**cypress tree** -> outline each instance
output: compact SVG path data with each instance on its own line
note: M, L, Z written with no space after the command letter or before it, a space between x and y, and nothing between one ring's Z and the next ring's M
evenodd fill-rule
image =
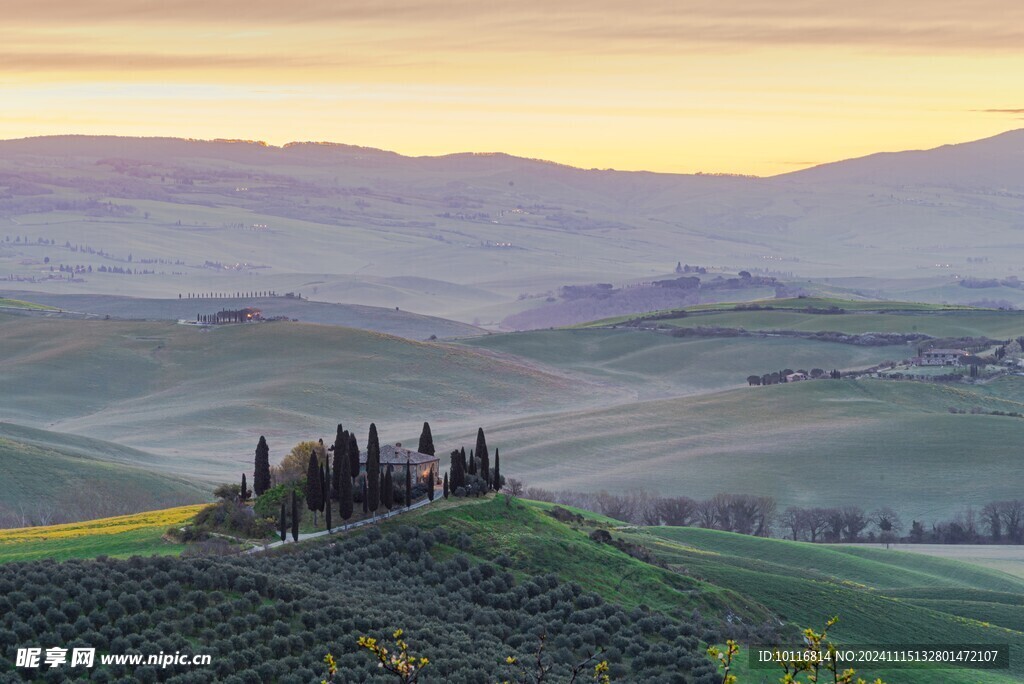
M374 512L380 507L380 479L381 475L380 468L380 451L378 435L375 424L371 423L368 439L366 464L368 505L370 511Z
M243 502L248 499L247 492L247 485L246 476L243 472L240 491L239 500Z
M337 427L336 437L334 443L331 448L333 452L333 463L331 483L331 499L338 499L340 495L340 460L347 457L348 441L348 433L344 431L341 422Z
M340 461L341 472L337 474L340 489L339 492L339 513L342 521L347 521L351 518L353 511L353 483L350 474L350 464L346 454Z
M411 479L411 463L407 462L405 484L405 502L407 508L411 505L412 488Z
M479 472L485 483L485 486L489 486L490 481L489 454L482 426L478 431L475 450L475 455L479 462Z
M330 475L329 468L329 464L325 458L325 462L321 464L320 471L321 495L321 504L320 511L324 511L329 508L328 501L329 503L329 481Z
M428 422L424 422L420 437L417 451L420 453L427 454L432 456L435 455L435 448L433 442L431 430Z
M360 451L358 446L357 439L354 433L349 433L348 450L348 455L350 462L350 473L353 480L359 476L360 472Z
M467 471L469 475L477 475L477 465L473 450L471 448L470 452Z
M329 495L330 481L331 476L330 473L329 465L326 461L323 467L324 476L323 477L323 502L325 517L325 526L329 532L332 528L332 511L331 500Z
M317 512L322 509L322 490L321 473L317 457L315 451L312 451L307 471L307 477L305 491L307 508L313 513L313 525L316 526Z
M493 472L493 487L494 491L500 491L502 485L500 471L500 450L496 448L495 454L495 458Z
M362 508L364 515L368 513L367 490L366 479L365 477L361 480L362 494Z
M286 513L286 506L284 498L282 497L280 509L280 520L279 522L281 542L285 542L287 536Z
M435 476L432 467L428 475L428 481L427 494L429 501L433 501L435 497Z
M253 483L253 489L256 496L260 496L270 488L270 478L269 449L265 437L261 435L255 453L255 467Z
M445 473L443 480L443 498L448 500L449 496L449 474Z
M393 472L392 466L389 464L387 469L382 479L382 500L385 507L390 511L394 506L394 495Z
M459 469L461 460L459 451L454 449L451 453L451 465L449 470L451 478L450 483L453 490L459 486ZM444 481L448 482L448 473Z
M292 492L292 533L293 541L297 543L299 536L299 509L294 489Z

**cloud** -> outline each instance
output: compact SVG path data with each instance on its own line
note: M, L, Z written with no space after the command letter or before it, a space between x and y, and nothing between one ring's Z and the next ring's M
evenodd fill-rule
M1024 114L1024 108L1020 108L1016 109L1010 108L1012 109L990 109L970 110L972 111L984 113L1009 114L1017 115L1020 114Z
M690 51L693 45L724 45L742 49L761 46L834 45L881 47L896 50L1017 50L1024 41L1024 4L1013 0L975 0L970 3L936 2L932 0L862 0L854 6L810 0L653 0L638 4L632 0L525 0L515 3L480 0L457 2L448 0L306 0L292 4L277 0L61 0L34 0L4 8L4 24L29 29L49 30L61 26L130 26L141 33L167 26L216 27L225 34L259 27L282 32L297 26L323 25L387 37L402 36L410 50L421 48L466 47L480 52L521 49L528 52L627 51L654 48L667 53Z

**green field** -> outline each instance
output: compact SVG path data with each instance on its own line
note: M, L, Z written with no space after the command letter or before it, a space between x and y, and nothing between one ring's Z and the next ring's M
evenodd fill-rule
M48 559L63 560L74 558L92 558L102 555L113 557L128 557L134 555L177 555L184 549L184 545L167 542L162 538L168 527L181 525L192 519L202 506L187 506L69 524L0 530L0 563Z
M951 415L948 408L1022 411L1022 403L955 386L875 380L823 380L762 387L752 387L686 398L638 402L610 408L554 414L511 421L488 429L488 441L512 447L502 450L503 471L516 473L529 485L590 491L641 488L704 499L717 492L750 493L775 497L780 506L858 505L868 510L887 505L899 510L904 519L935 520L966 507L1019 496L1024 475L1006 464L1024 434L1024 419L987 415ZM1016 376L1006 381L1024 382Z
M745 385L748 374L760 375L784 368L864 368L886 360L898 360L914 355L913 349L903 345L870 347L796 339L766 338L682 339L649 331L600 329L535 331L484 336L461 341L467 346L494 351L571 372L592 381L629 388L641 398L665 397L708 392Z
M766 607L793 625L821 627L830 616L839 615L840 621L831 632L837 642L849 644L946 644L950 643L1011 644L1011 672L972 673L953 670L934 672L900 670L887 672L863 670L860 675L883 676L887 682L987 682L1020 681L1024 676L1024 634L1021 630L1022 607L1005 603L1005 595L1024 593L1024 580L991 570L949 560L885 550L829 546L750 537L696 528L644 528L619 532L623 537L650 548L675 571L739 593ZM919 590L928 592L929 599L905 599L902 594ZM968 591L974 600L965 601L957 597Z
M0 528L51 520L76 520L204 501L210 498L209 487L166 474L167 464L157 457L105 442L26 428L6 423L0 425Z

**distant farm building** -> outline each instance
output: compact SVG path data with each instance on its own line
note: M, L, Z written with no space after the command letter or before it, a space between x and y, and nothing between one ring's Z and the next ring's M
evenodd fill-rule
M918 365L927 366L959 366L962 362L969 354L967 351L960 349L932 349L923 352L917 360Z
M197 322L205 324L219 324L242 323L259 321L263 319L261 310L254 308L246 308L237 310L222 310L213 315L197 314Z
M438 477L439 469L439 457L424 454L402 447L400 443L394 445L386 444L380 447L380 458L381 472L385 471L388 465L392 466L397 487L404 483L405 470L407 466L411 469L413 486L428 484L431 471L433 472L435 485L440 482ZM366 454L364 450L360 455L360 474L364 474L366 465Z
M796 372L791 374L786 375L786 382L795 382L807 380L810 378L806 373L800 372Z

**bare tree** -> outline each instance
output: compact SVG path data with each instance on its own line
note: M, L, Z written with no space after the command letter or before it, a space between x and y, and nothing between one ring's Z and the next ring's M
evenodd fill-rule
M830 520L828 509L817 507L806 510L805 518L805 525L811 542L817 542L819 537L829 528Z
M803 537L803 533L807 526L808 513L805 509L796 507L788 507L782 514L780 518L780 522L785 528L789 530L793 540L798 541Z
M998 542L1002 540L1002 517L1000 504L997 502L988 503L981 511L982 523L987 530L993 542Z
M536 487L530 487L525 490L524 496L529 499L538 501L542 501L552 503L556 502L555 494L549 490Z
M508 505L516 499L522 496L524 489L523 483L519 480L515 478L507 478L505 481L505 485L502 491L506 496L506 505Z
M659 498L655 504L658 516L663 524L671 526L689 526L695 519L697 503L688 497Z
M694 517L695 521L700 527L708 529L715 529L717 520L715 503L709 499L696 502Z
M1021 543L1022 539L1022 523L1024 523L1024 501L1020 500L1011 500L998 502L1002 524L1006 535L1012 543Z
M873 512L870 517L870 521L878 528L881 541L888 544L896 540L902 528L902 522L896 512L888 507L883 507Z
M842 508L841 513L843 529L846 541L851 542L856 542L869 523L868 519L861 507L851 506Z

